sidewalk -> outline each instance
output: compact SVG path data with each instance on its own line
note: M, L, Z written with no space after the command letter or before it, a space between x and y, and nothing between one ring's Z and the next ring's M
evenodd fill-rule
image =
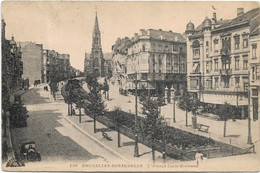
M224 121L216 121L216 120L200 116L197 116L197 123L206 125L210 126L209 133L202 132L191 128L191 120L192 114L188 112L188 127L185 126L185 111L180 110L176 104L175 109L175 115L176 123L172 123L173 111L173 104L168 104L161 107L161 111L162 115L169 121L168 125L171 126L207 137L213 138L214 140L237 146L243 148L247 148L251 146L247 144L248 120L237 120L234 122L231 120L227 121L226 136L227 137L223 137ZM113 110L115 106L119 106L124 111L128 112L135 113L135 96L133 95L124 96L119 93L119 86L110 84L110 100L105 100L106 108L110 110ZM260 138L259 130L260 124L259 126L259 121L251 121L251 125L252 143L256 142L256 151L260 152L259 142ZM139 112L138 116L145 116L141 114L142 110L142 106L138 98L138 112Z
M140 163L144 164L153 163L152 156L151 148L148 147L140 143L138 143L139 151L139 157L134 157L134 149L135 141L132 139L122 134L120 134L121 142L121 147L117 148L117 135L118 137L117 131L110 129L106 126L96 121L97 133L94 133L94 125L93 120L90 116L82 115L81 119L81 123L79 123L79 116L68 116L67 113L67 109L64 108L68 105L64 103L64 107L62 114L64 118L83 133L91 138L96 141L97 145L102 145L109 150L114 154L118 156L118 160L119 159L121 163L123 159L127 162L133 163L137 164ZM162 157L162 153L155 151L155 162L158 163L164 163L164 161ZM103 139L102 133L99 131L101 130L105 131L112 140L110 141L104 138ZM177 163L180 161L170 158L166 158L166 162L169 163ZM57 94L60 94L60 88ZM56 102L61 103L60 101L56 100ZM84 114L83 111L82 109L82 114Z

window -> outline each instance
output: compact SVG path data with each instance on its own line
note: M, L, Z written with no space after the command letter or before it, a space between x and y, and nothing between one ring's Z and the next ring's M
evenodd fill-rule
M218 71L218 59L215 59L214 62L215 66L214 70L215 68L215 71Z
M178 51L178 47L175 45L173 45L173 51L176 52Z
M212 80L206 80L206 87L207 89L211 89L212 87Z
M248 90L248 88L249 82L248 77L243 77L244 90Z
M196 79L191 79L190 81L190 85L191 89L198 89L199 81Z
M256 54L257 44L252 44L252 58L256 58L257 57Z
M218 79L220 78L216 77L214 78L215 80L215 88L218 88L218 81L219 83Z
M210 46L209 45L209 42L207 40L206 42L206 47Z
M230 78L226 76L225 76L222 78L220 79L222 80L224 84L224 88L229 88L229 84Z
M218 52L219 48L219 44L217 39L215 39L214 42L214 48L215 52Z
M252 96L258 96L258 89L252 89Z
M239 56L237 57L235 57L235 70L239 70Z
M243 69L246 70L248 69L248 60L243 60Z
M162 64L161 54L160 56L159 54L159 66L163 65Z
M247 48L248 46L248 38L244 38L243 41L243 48Z
M193 49L193 58L196 59L200 58L200 49Z
M252 80L259 80L260 78L260 71L259 68L258 70L259 66L256 66L256 65L252 67Z
M209 62L206 62L206 73L208 74L210 71Z
M239 87L240 79L240 77L235 77L235 87Z
M200 63L196 62L194 63L193 64L193 73L199 73L200 71Z
M235 49L239 49L240 38L239 35L235 35L237 36L234 36L235 42Z
M230 69L231 62L229 58L227 59L223 59L222 62L222 69Z
M168 55L167 54L166 61L166 71L167 73L171 73L171 57Z
M182 46L181 48L180 46L180 52L184 51L183 50Z
M146 50L146 48L144 44L142 47L142 51L145 52Z
M259 66L257 66L255 67L256 79L259 80L260 80L260 71Z

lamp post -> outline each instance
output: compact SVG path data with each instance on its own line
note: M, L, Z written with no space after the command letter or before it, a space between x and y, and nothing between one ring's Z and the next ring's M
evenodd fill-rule
M250 70L248 73L248 80L249 78L248 83L249 81L248 86L248 135L247 144L252 144L251 128L251 124L250 111Z
M137 71L135 74L135 128L134 126L135 140L134 155L134 157L138 157L139 155L138 146L138 142L137 127L137 120L138 112L137 97L137 86L138 82L137 77Z

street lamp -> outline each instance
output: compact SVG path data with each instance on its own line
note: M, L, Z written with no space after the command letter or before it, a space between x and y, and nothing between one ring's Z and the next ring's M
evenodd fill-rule
M138 157L139 156L138 145L138 141L137 126L137 120L138 112L137 97L137 85L139 81L137 79L137 71L135 74L135 128L134 126L135 140L134 155L134 157Z
M252 144L251 128L251 124L250 111L250 70L248 73L248 80L249 78L248 83L248 137L247 144Z

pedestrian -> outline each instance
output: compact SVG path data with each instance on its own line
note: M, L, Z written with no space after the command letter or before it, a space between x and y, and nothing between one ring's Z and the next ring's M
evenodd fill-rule
M199 149L198 151L195 155L195 157L197 165L198 167L201 163L203 158L203 155Z

